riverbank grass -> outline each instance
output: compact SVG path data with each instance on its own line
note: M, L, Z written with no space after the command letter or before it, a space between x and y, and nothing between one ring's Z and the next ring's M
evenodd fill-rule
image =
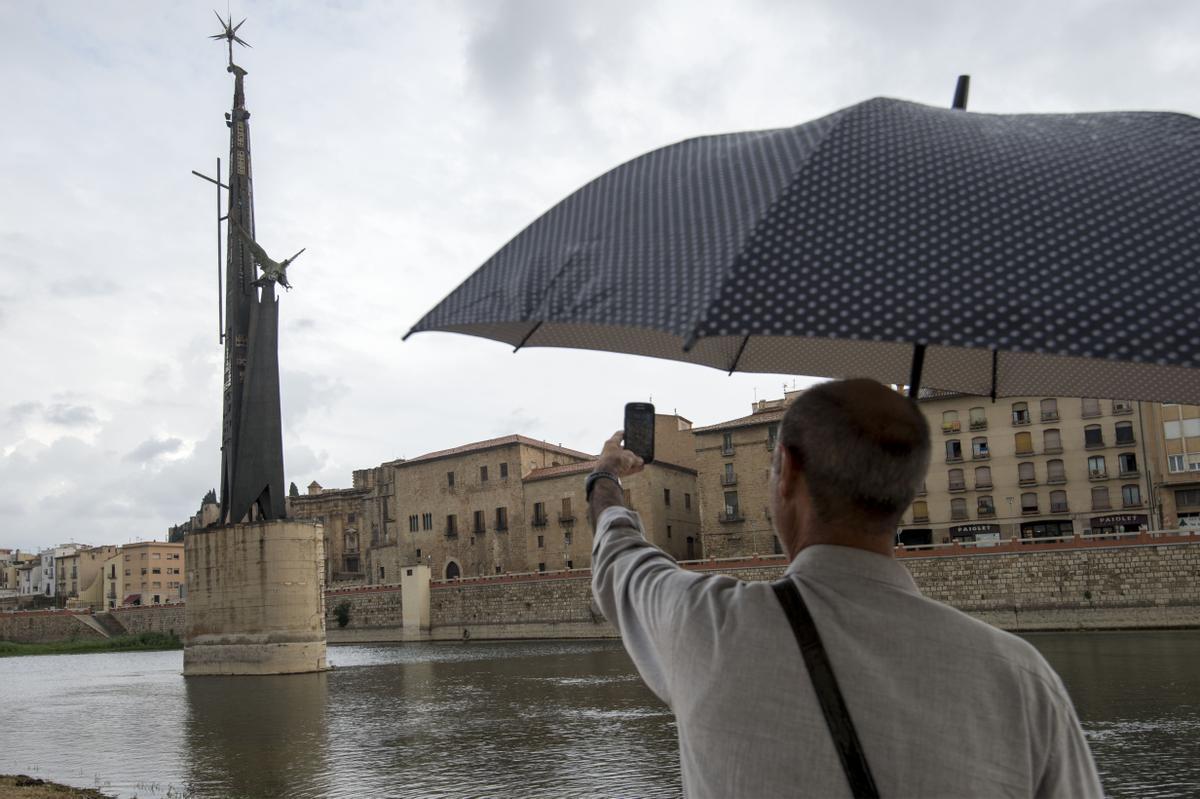
M0 775L0 799L113 799L110 795L102 793L95 789L81 789L23 775Z
M151 651L181 649L183 644L177 636L149 632L136 635L119 636L107 639L91 639L44 643L19 643L0 641L0 657L8 657L29 655L72 654L130 651Z

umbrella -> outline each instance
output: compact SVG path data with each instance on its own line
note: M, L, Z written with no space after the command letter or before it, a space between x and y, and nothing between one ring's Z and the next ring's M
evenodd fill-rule
M606 173L573 193L521 232L416 324L409 333L438 330L486 337L514 345L596 349L680 360L732 371L871 377L890 383L905 383L992 397L1045 394L1200 403L1200 119L1177 113L981 114L878 97L796 127L693 138L645 154Z

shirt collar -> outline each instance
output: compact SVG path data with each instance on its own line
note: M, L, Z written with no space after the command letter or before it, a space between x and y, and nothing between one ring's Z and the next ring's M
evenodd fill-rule
M908 569L892 557L853 547L822 544L805 547L793 560L785 572L789 575L794 574L817 577L826 574L838 574L852 578L867 579L888 584L902 591L919 594L919 590Z

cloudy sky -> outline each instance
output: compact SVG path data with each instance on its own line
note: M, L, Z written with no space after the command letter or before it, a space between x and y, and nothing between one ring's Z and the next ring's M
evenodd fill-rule
M980 112L1143 110L1200 111L1200 3L1155 1L769 2L494 0L471 2L240 2L232 9L253 49L235 54L248 75L259 240L274 254L309 248L290 272L295 290L282 298L281 362L287 480L348 486L351 469L515 431L592 452L619 423L623 402L648 398L703 425L746 413L754 397L776 397L797 376L724 374L701 367L590 352L528 350L514 356L501 344L438 333L399 339L413 323L514 234L581 183L648 149L694 135L795 124L879 94L948 105L957 73L973 74L971 108ZM0 2L0 68L6 108L0 150L0 547L34 548L71 540L100 544L154 538L195 511L204 492L218 483L221 350L217 344L214 193L189 170L211 171L228 146L224 118L232 88L211 4L178 2Z

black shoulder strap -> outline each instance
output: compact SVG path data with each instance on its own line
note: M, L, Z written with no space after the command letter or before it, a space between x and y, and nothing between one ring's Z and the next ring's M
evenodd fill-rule
M788 618L798 643L811 680L852 792L856 799L878 799L879 794L846 705L812 617L795 583L789 577L772 585L773 589Z

